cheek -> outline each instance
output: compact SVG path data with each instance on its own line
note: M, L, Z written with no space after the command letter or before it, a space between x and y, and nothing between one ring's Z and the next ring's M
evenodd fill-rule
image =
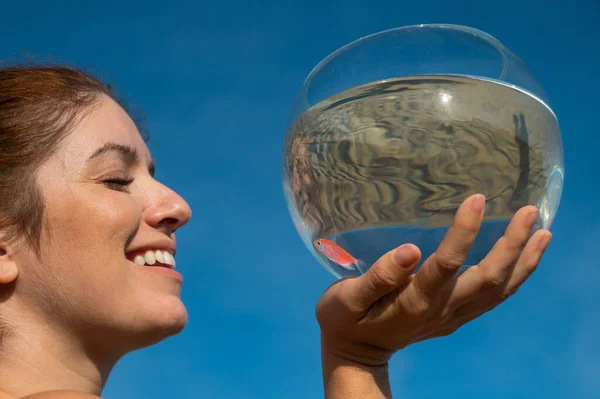
M124 249L128 239L135 231L139 225L141 216L141 208L135 199L126 194L113 193L95 198L76 199L65 195L62 200L47 204L45 235L42 239L42 266L34 270L36 285L31 288L37 292L36 296L49 305L72 309L71 318L78 312L74 310L88 306L103 308L100 303L108 303L116 301L114 297L128 291L128 285L132 283L126 274Z
M56 244L64 244L69 246L71 250L89 252L102 247L107 250L118 250L122 252L127 239L139 226L142 214L141 207L135 199L129 195L115 192L107 195L82 199L75 201L64 201L61 205L57 206L50 223L55 237L61 237L54 240ZM96 255L90 252L89 256Z
M80 199L68 197L47 207L47 216L46 243L42 245L46 267L54 276L55 282L64 289L77 291L77 286L90 286L84 281L111 281L110 274L117 277L124 269L124 249L128 239L138 227L141 219L141 208L135 199L126 194L114 193Z

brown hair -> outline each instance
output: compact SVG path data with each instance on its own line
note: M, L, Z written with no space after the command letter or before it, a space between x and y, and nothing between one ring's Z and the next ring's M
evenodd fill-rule
M79 70L65 66L21 64L0 68L0 231L6 240L10 241L18 237L26 238L39 256L39 242L43 225L44 203L41 193L35 183L35 172L57 149L64 138L71 132L78 122L93 106L103 93L114 99L111 87Z

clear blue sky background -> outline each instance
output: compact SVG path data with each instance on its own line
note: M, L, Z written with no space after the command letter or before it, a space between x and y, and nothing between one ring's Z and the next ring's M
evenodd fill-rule
M85 68L116 85L143 117L152 137L150 148L158 162L157 177L182 194L194 208L193 220L179 234L178 266L186 278L183 296L190 313L190 324L181 335L127 357L118 365L105 391L105 398L280 398L301 399L322 397L318 328L314 316L314 303L334 279L305 249L290 220L283 197L280 176L280 153L288 112L305 76L320 60L339 47L366 34L403 25L438 22L470 25L491 33L521 57L545 87L561 123L565 148L566 180L563 198L553 230L554 240L538 271L520 292L501 307L448 337L412 346L395 356L390 369L393 389L397 398L600 398L600 288L598 186L599 43L600 3L596 0L414 1L201 1L68 1L56 2L3 0L0 9L0 60L14 60L21 50L43 57L49 56Z

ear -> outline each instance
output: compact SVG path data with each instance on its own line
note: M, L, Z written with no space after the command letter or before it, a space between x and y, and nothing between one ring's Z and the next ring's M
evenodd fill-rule
M12 247L3 241L0 236L0 285L9 284L15 281L17 277L18 273L18 268L16 263L13 258Z

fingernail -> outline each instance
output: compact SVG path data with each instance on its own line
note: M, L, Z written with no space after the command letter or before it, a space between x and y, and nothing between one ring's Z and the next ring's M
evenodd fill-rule
M481 194L476 194L472 200L471 204L471 208L472 212L478 215L480 215L484 212L485 206L485 196Z
M540 212L536 209L535 211L530 212L527 218L527 220L526 222L529 229L533 228L534 225L538 217L539 213Z
M548 232L542 237L542 238L540 242L539 248L542 253L546 250L551 240L552 236L552 234Z
M414 248L411 248L413 245L405 244L396 249L393 256L394 261L398 264L403 267L409 268L414 264L416 260L418 255Z

